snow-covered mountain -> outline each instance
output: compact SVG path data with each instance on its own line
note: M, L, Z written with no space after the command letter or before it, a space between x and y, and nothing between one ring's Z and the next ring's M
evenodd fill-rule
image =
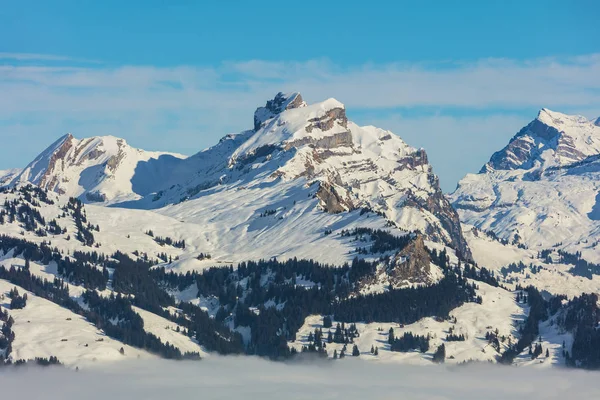
M441 190L423 149L414 149L391 132L349 122L344 105L333 98L309 106L298 93L278 94L254 113L252 129L223 137L216 145L189 157L131 149L122 139L107 137L78 140L67 134L23 170L2 174L12 182L0 191L0 361L42 357L41 364L59 360L72 367L130 358L198 358L218 354L249 354L284 360L302 351L335 358L349 356L413 363L487 361L539 366L576 365L593 368L598 358L588 352L597 332L590 328L599 314L596 296L577 298L583 291L596 292L600 281L598 270L555 250L581 251L588 261L597 256L598 236L598 127L593 122L544 110L477 174L465 177L451 198L470 225L463 225ZM544 301L543 295L567 294L571 302L559 296ZM534 357L527 351L535 345Z
M347 217L352 210L371 210L403 231L421 231L431 241L450 245L467 258L471 255L462 235L457 214L443 195L424 150L412 148L391 132L370 126L360 127L347 119L344 105L333 98L308 106L299 93L279 94L254 112L253 129L223 137L217 145L186 158L160 153L150 153L130 148L123 140L110 137L78 140L67 134L45 151L16 178L13 183L28 181L56 192L78 197L85 202L99 202L127 208L151 209L178 219L207 226L217 223L229 229L243 226L244 232L255 229L254 216L267 211L276 211L288 231L299 229L299 224L314 224L296 212L300 197L314 197L318 202L318 208L330 215L341 214ZM319 234L328 227L321 226Z
M495 153L478 174L469 174L459 182L457 189L450 197L453 204L458 210L462 221L486 231L492 231L500 238L538 250L556 248L575 253L581 250L583 258L598 263L600 259L600 128L597 123L580 116L570 116L548 110L542 109L534 120L513 137L505 148Z
M145 191L132 183L132 177L136 175L138 183L144 180L155 181L155 177L146 175L147 170L140 172L137 167L143 162L153 162L165 164L165 168L175 160L185 158L181 155L157 152L149 152L133 148L127 144L125 140L111 136L76 139L70 133L60 138L43 152L24 169L12 179L12 184L28 182L45 189L69 196L80 197L88 202L111 203L139 198Z

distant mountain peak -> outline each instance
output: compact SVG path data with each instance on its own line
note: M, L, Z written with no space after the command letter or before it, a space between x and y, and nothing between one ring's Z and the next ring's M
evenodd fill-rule
M590 156L600 153L600 130L596 124L579 115L569 115L542 108L535 119L522 129L513 137L505 148L493 154L489 162L482 168L481 173L497 170L531 169L537 166L544 168L565 165L580 161Z
M456 190L450 197L454 206L460 213L461 221L486 231L492 231L504 240L524 248L567 248L569 252L587 251L586 257L594 259L599 252L595 247L599 237L598 209L600 204L598 180L600 176L600 125L579 115L569 115L542 108L536 118L515 135L504 148L496 152L478 174L468 174L459 182Z
M13 179L11 184L15 185L20 183L29 182L37 185L44 189L71 196L85 195L85 200L96 202L108 202L116 198L131 198L131 178L135 173L138 163L168 155L180 158L184 156L158 152L148 152L130 147L124 139L112 136L99 136L82 139L77 139L69 132L57 140L45 150Z

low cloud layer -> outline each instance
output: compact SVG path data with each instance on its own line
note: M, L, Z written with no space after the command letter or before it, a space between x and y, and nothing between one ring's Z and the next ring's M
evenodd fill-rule
M80 400L78 399L185 399L190 398L213 399L258 399L262 400L331 399L409 399L432 400L457 399L463 400L486 399L536 400L540 399L600 398L600 388L597 384L597 373L559 369L543 369L502 367L484 364L459 367L420 367L368 362L350 359L342 362L327 362L296 364L284 364L249 358L224 358L214 357L200 362L126 362L81 370L77 372L60 368L37 368L7 369L0 371L0 392L4 398Z

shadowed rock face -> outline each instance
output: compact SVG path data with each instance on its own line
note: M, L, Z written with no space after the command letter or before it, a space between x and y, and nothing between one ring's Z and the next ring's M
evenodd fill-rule
M409 167L414 169L420 166L428 165L428 158L426 153L424 149L420 149L413 154L409 156L405 157L398 161L399 165L396 169L403 169Z
M472 255L466 240L463 235L458 213L452 206L436 183L437 188L434 194L430 196L425 200L419 197L409 194L406 205L422 208L430 212L439 219L441 226L450 236L450 245L456 250L458 255L467 260L472 260ZM432 237L444 237L444 233L439 226L429 225L428 229L425 233Z
M335 214L341 212L353 210L354 206L351 200L340 195L334 186L326 182L322 182L318 191L316 195L319 199L321 205L326 212Z
M73 137L70 133L60 147L50 158L47 168L39 182L39 186L48 190L56 190L56 186L58 183L58 175L52 173L59 170L63 171L65 167L64 163L64 159L66 155L73 146ZM65 193L61 190L57 190L58 193L63 194ZM56 169L58 165L60 169Z
M356 287L355 294L359 294L364 290L368 290L374 285L381 287L401 288L417 284L421 284L428 285L434 282L431 273L431 258L425 246L424 240L422 235L418 234L400 251L387 260L382 262L381 267L376 270L374 274L369 274L361 279Z
M325 115L319 118L313 118L308 121L310 124L305 128L308 133L312 132L315 128L323 131L327 131L331 129L336 121L342 126L347 128L347 123L348 121L345 112L344 108L335 108L328 110Z

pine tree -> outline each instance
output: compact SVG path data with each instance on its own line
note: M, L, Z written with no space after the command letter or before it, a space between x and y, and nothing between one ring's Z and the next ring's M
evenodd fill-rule
M394 331L392 327L390 327L388 334L388 342L391 344L393 344L394 340Z
M437 349L433 356L433 357L432 361L436 363L444 363L446 354L445 353L445 345L443 344L441 344Z
M354 357L360 356L360 352L356 344L355 346L354 344L352 352L352 356L356 356Z

